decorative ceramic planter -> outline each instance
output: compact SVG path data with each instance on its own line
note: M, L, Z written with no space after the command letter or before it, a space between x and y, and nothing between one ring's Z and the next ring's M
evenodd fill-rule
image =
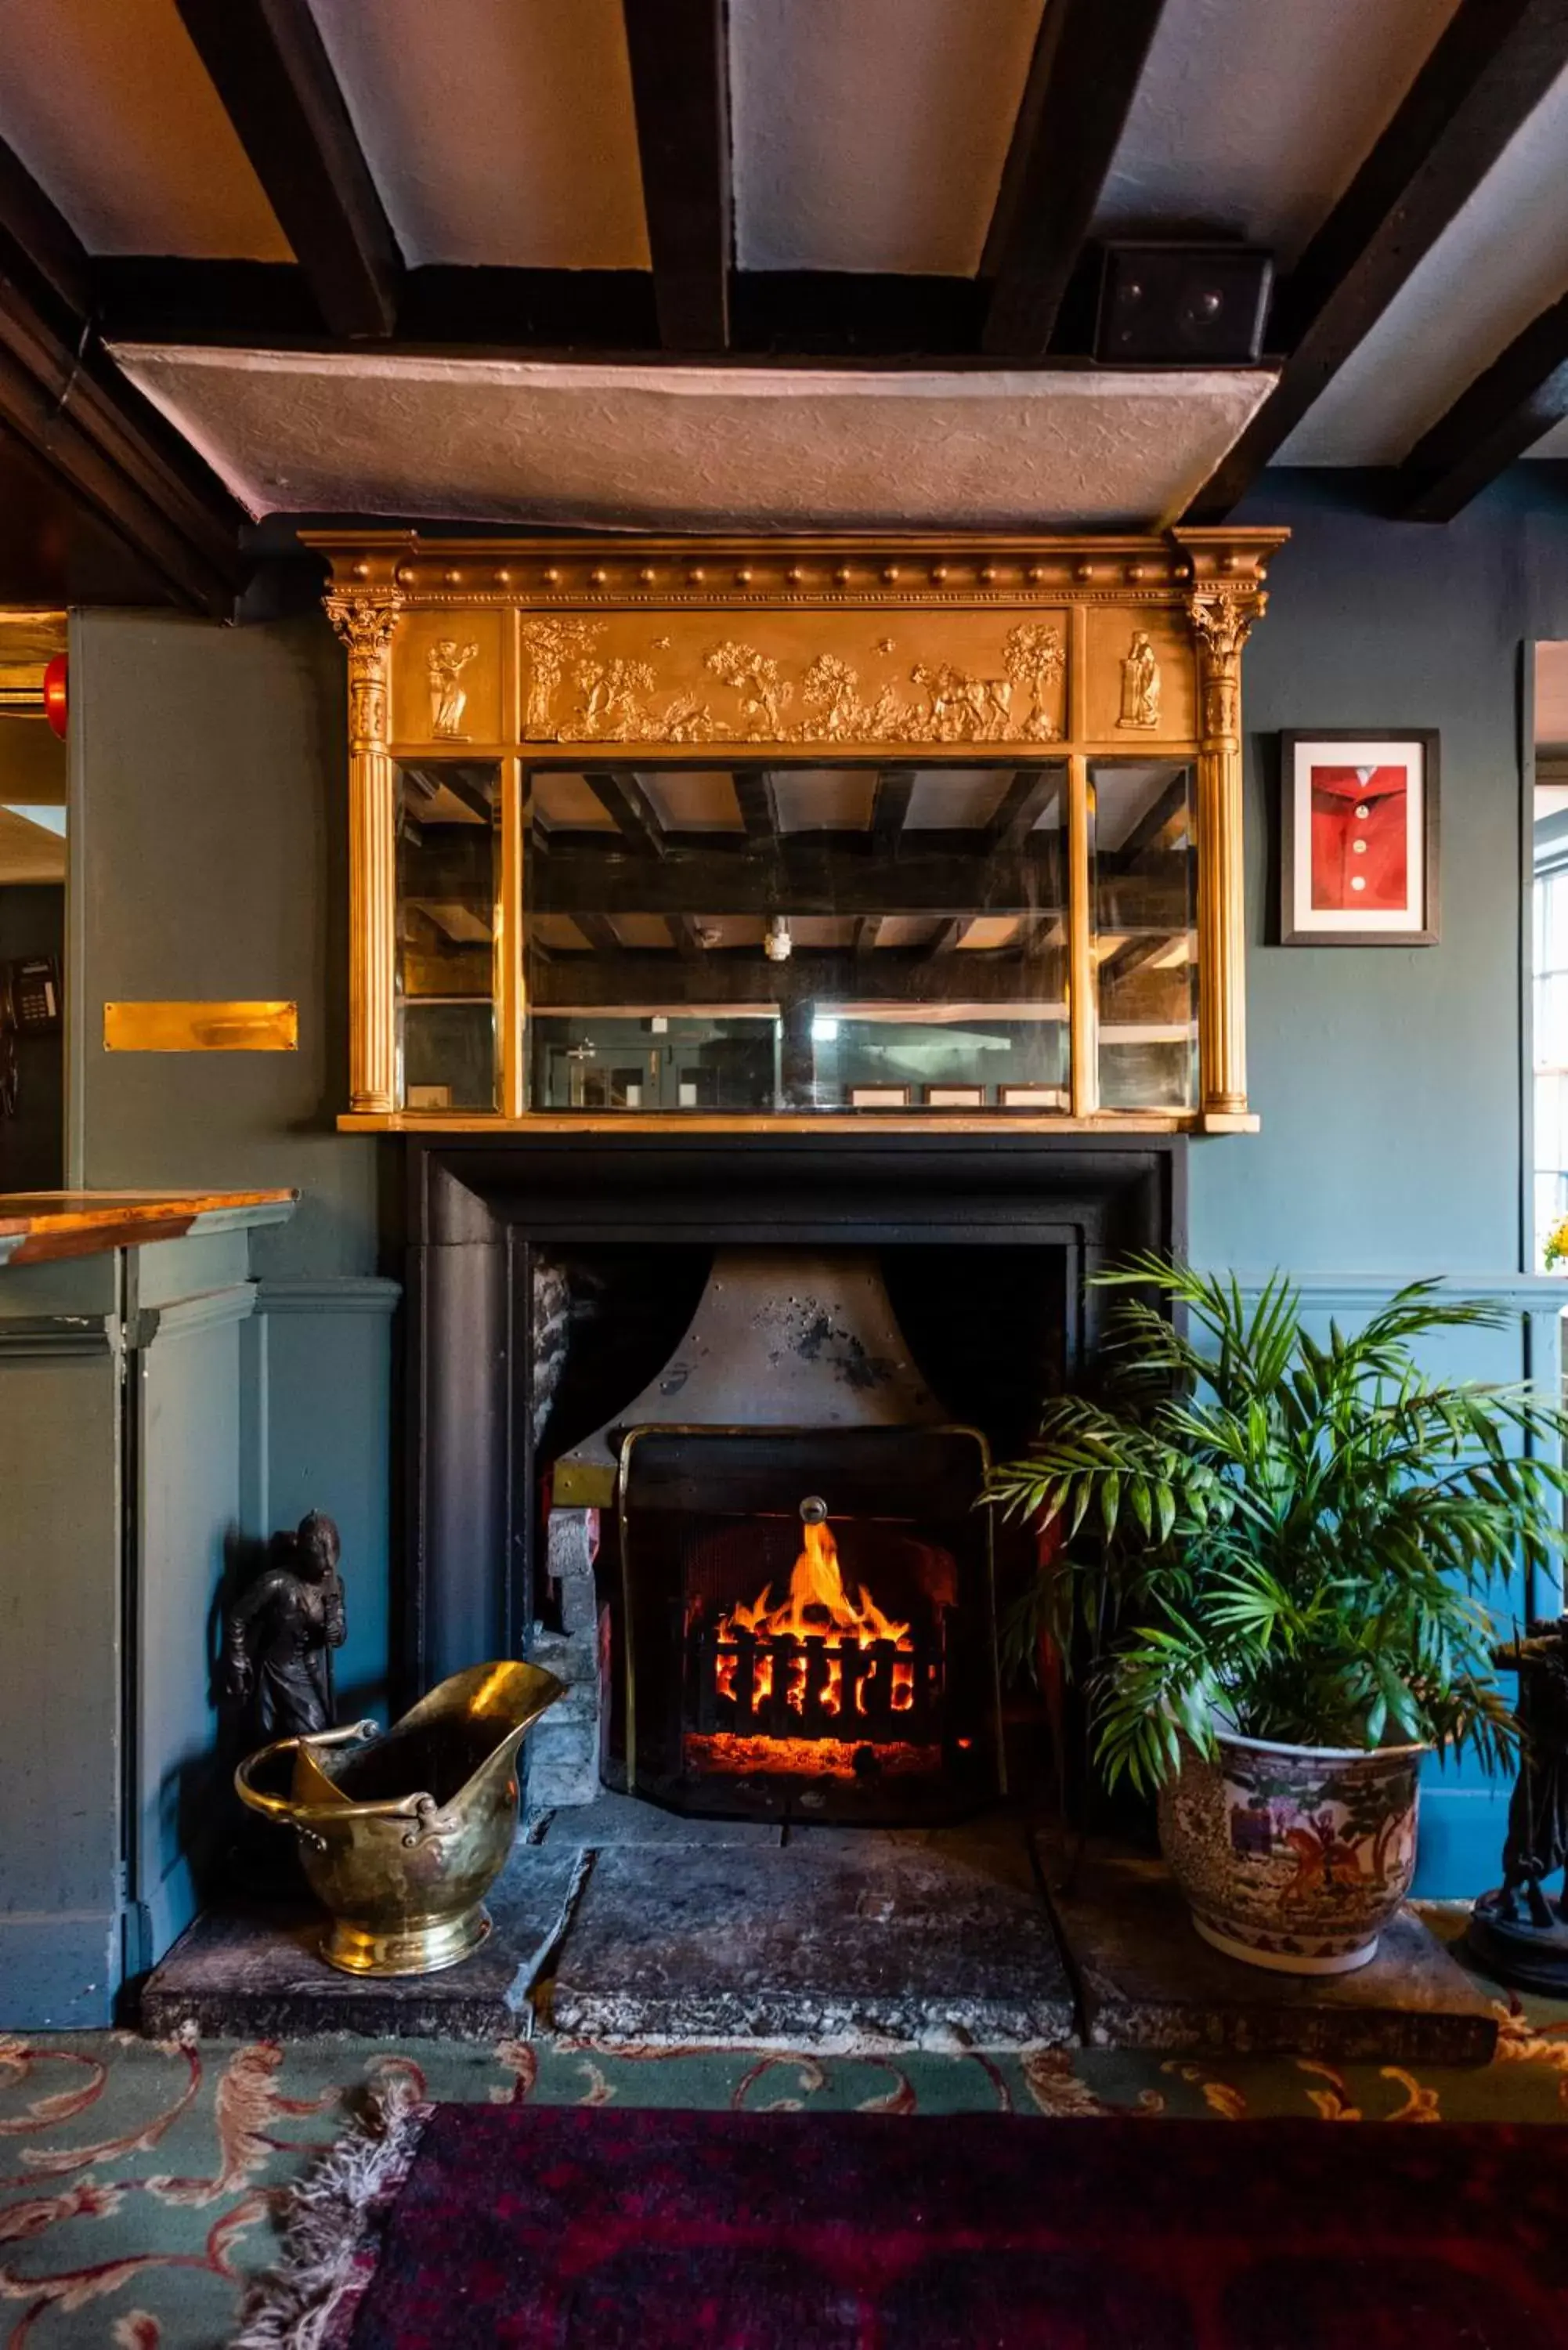
M1220 1728L1218 1759L1210 1762L1187 1745L1180 1773L1159 1793L1158 1821L1162 1850L1189 1905L1198 1931L1215 1947L1248 1963L1286 1972L1329 1975L1351 1971L1373 1959L1380 1934L1407 1893L1414 1872L1422 1744L1360 1751L1303 1747L1253 1740Z

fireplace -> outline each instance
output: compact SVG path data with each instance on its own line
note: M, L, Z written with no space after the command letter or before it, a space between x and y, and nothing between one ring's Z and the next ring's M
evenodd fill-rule
M684 1811L895 1821L942 1818L999 1791L1002 1780L991 1523L976 1507L989 1457L983 1432L954 1422L915 1366L874 1255L865 1251L721 1249L689 1326L652 1380L607 1423L554 1461L549 1555L566 1567L597 1539L593 1621L607 1782Z
M590 1802L605 1787L695 1814L894 1824L956 1818L999 1794L1006 1775L997 1663L997 1612L1029 1558L975 1506L988 1458L1024 1443L1041 1392L1082 1377L1096 1354L1098 1305L1085 1274L1127 1249L1181 1247L1185 1143L1131 1132L1124 1138L455 1137L410 1142L410 1520L401 1607L410 1693L480 1654L532 1654L561 1674L570 1692L531 1740L529 1804L537 1812Z

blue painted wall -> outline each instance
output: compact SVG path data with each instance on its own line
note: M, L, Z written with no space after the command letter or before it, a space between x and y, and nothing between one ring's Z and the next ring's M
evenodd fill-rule
M290 1222L254 1234L250 1268L260 1279L254 1315L240 1333L244 1386L238 1530L251 1537L323 1508L341 1527L351 1636L339 1665L343 1701L373 1712L385 1704L391 1524L390 1374L396 1284L379 1274L400 1256L394 1201L387 1235L379 1186L396 1154L336 1131L347 1064L346 686L341 651L321 616L229 629L150 612L78 614L73 623L71 965L78 1011L70 1092L76 1166L90 1188L295 1186L303 1196ZM287 1054L106 1055L101 1045L106 999L289 998L299 1004L299 1051Z
M1443 1368L1489 1379L1552 1373L1552 1317L1530 1326L1521 1226L1522 670L1530 639L1568 636L1568 509L1552 470L1522 466L1447 529L1390 524L1346 512L1331 477L1301 473L1270 475L1241 518L1288 525L1294 535L1272 568L1270 611L1246 650L1250 1082L1262 1134L1199 1143L1191 1157L1191 1237L1195 1261L1257 1275L1280 1263L1301 1279L1315 1313L1350 1318L1383 1286L1430 1274L1499 1297L1510 1326L1449 1349ZM1282 948L1275 945L1277 729L1438 727L1441 733L1441 943L1425 949ZM1418 1887L1435 1895L1470 1895L1495 1877L1504 1793L1454 1766L1428 1774Z

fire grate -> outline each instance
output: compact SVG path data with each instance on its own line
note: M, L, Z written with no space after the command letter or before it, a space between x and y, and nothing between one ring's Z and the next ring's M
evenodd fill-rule
M699 1734L723 1733L782 1740L828 1740L857 1745L939 1743L942 1735L945 1682L945 1643L940 1624L929 1635L908 1631L898 1643L887 1638L846 1642L823 1635L769 1637L699 1624L689 1636L689 1687L694 1693L690 1711Z

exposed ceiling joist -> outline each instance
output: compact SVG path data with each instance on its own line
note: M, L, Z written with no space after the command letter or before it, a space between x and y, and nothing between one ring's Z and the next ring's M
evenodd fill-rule
M1396 510L1406 520L1448 523L1483 488L1568 415L1568 296L1539 315L1429 429L1403 462L1397 476Z
M311 287L323 320L332 333L349 338L386 338L396 325L402 265L398 246L307 0L176 0L181 16Z
M1020 356L1044 354L1082 253L1165 0L1047 0L1003 172L979 274L992 287L981 340L986 353Z
M645 207L660 340L666 349L689 352L722 351L729 344L729 281L732 246L728 49L725 0L623 0Z
M198 457L180 448L147 401L90 348L88 328L67 339L13 279L0 282L0 422L24 441L58 478L152 567L175 601L203 611L228 614L238 585L240 510Z
M37 280L78 320L91 317L94 306L90 260L78 236L7 143L0 140L0 270L8 277L20 269L26 276Z
M1568 0L1462 0L1388 125L1307 249L1278 299L1270 338L1289 354L1279 383L1189 509L1189 519L1212 523L1227 516L1394 299L1568 64Z

